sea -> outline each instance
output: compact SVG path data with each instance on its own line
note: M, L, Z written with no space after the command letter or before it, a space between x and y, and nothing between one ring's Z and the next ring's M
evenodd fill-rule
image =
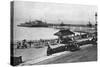
M59 29L52 28L48 28L44 27L46 28L42 27L18 27L17 25L23 22L17 22L15 23L14 24L14 28L13 33L14 31L14 41L21 40L25 40L23 39L30 40L34 40L47 39L54 39L59 37L57 36L56 36L53 34L59 31ZM70 27L71 30L76 31L74 30L86 30L90 28L80 27ZM67 27L65 28L69 28L69 27ZM75 33L76 33L77 32L75 32Z

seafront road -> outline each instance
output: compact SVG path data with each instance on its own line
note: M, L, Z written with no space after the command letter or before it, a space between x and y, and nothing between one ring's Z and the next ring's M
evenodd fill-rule
M35 60L30 60L19 65L20 66L32 65L36 65L47 64L51 64L64 63L78 62L82 62L91 61L96 61L97 59L97 46L93 46L92 44L87 44L89 45L85 45L80 47L81 49L81 50L73 52L67 51L62 52L58 53L48 56L44 56Z

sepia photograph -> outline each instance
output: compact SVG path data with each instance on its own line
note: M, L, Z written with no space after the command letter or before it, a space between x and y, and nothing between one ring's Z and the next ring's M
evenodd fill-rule
M11 52L10 59L10 64L13 66L26 66L39 65L54 64L67 63L86 62L96 61L98 60L97 55L97 50L98 46L97 42L98 38L97 30L98 22L97 20L98 14L97 6L91 5L72 4L62 3L58 3L40 2L22 1L13 1L10 3L11 13L11 41L10 46Z

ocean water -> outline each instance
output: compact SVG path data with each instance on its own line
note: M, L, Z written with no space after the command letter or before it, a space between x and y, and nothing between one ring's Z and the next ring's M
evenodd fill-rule
M47 28L39 27L41 28L35 27L18 27L17 25L24 22L21 21L19 22L15 22L14 25L14 32L13 30L14 36L14 41L17 40L24 40L22 39L30 40L34 40L47 39L53 39L58 37L53 34L60 30L51 28Z
M39 28L33 27L18 27L17 25L23 22L15 22L14 25L14 41L17 40L24 40L22 39L31 40L35 40L46 39L50 39L59 38L53 34L59 31L59 29L50 28L46 28L40 27ZM70 27L70 29L74 31L77 30L86 30L89 28L81 27ZM66 28L68 28L67 26Z
M29 40L33 40L46 39L50 39L57 38L57 36L54 36L54 32L55 33L59 30L57 30L50 28L31 28L25 27L27 28L22 27L18 27L18 29L14 32L16 32L15 35L15 40L21 40L25 39Z

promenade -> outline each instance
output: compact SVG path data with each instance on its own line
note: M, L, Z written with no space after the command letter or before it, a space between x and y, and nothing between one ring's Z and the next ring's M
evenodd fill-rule
M96 55L97 57L97 51L96 53L97 49L97 46L93 46L92 44L87 44L89 45L85 45L80 47L81 49L81 50L73 52L66 51L59 53L54 54L50 56L44 56L35 60L32 60L32 59L28 61L27 61L24 63L20 64L20 66L29 65L37 65L46 64L50 64L63 63L77 62L93 61L96 61L97 60Z

